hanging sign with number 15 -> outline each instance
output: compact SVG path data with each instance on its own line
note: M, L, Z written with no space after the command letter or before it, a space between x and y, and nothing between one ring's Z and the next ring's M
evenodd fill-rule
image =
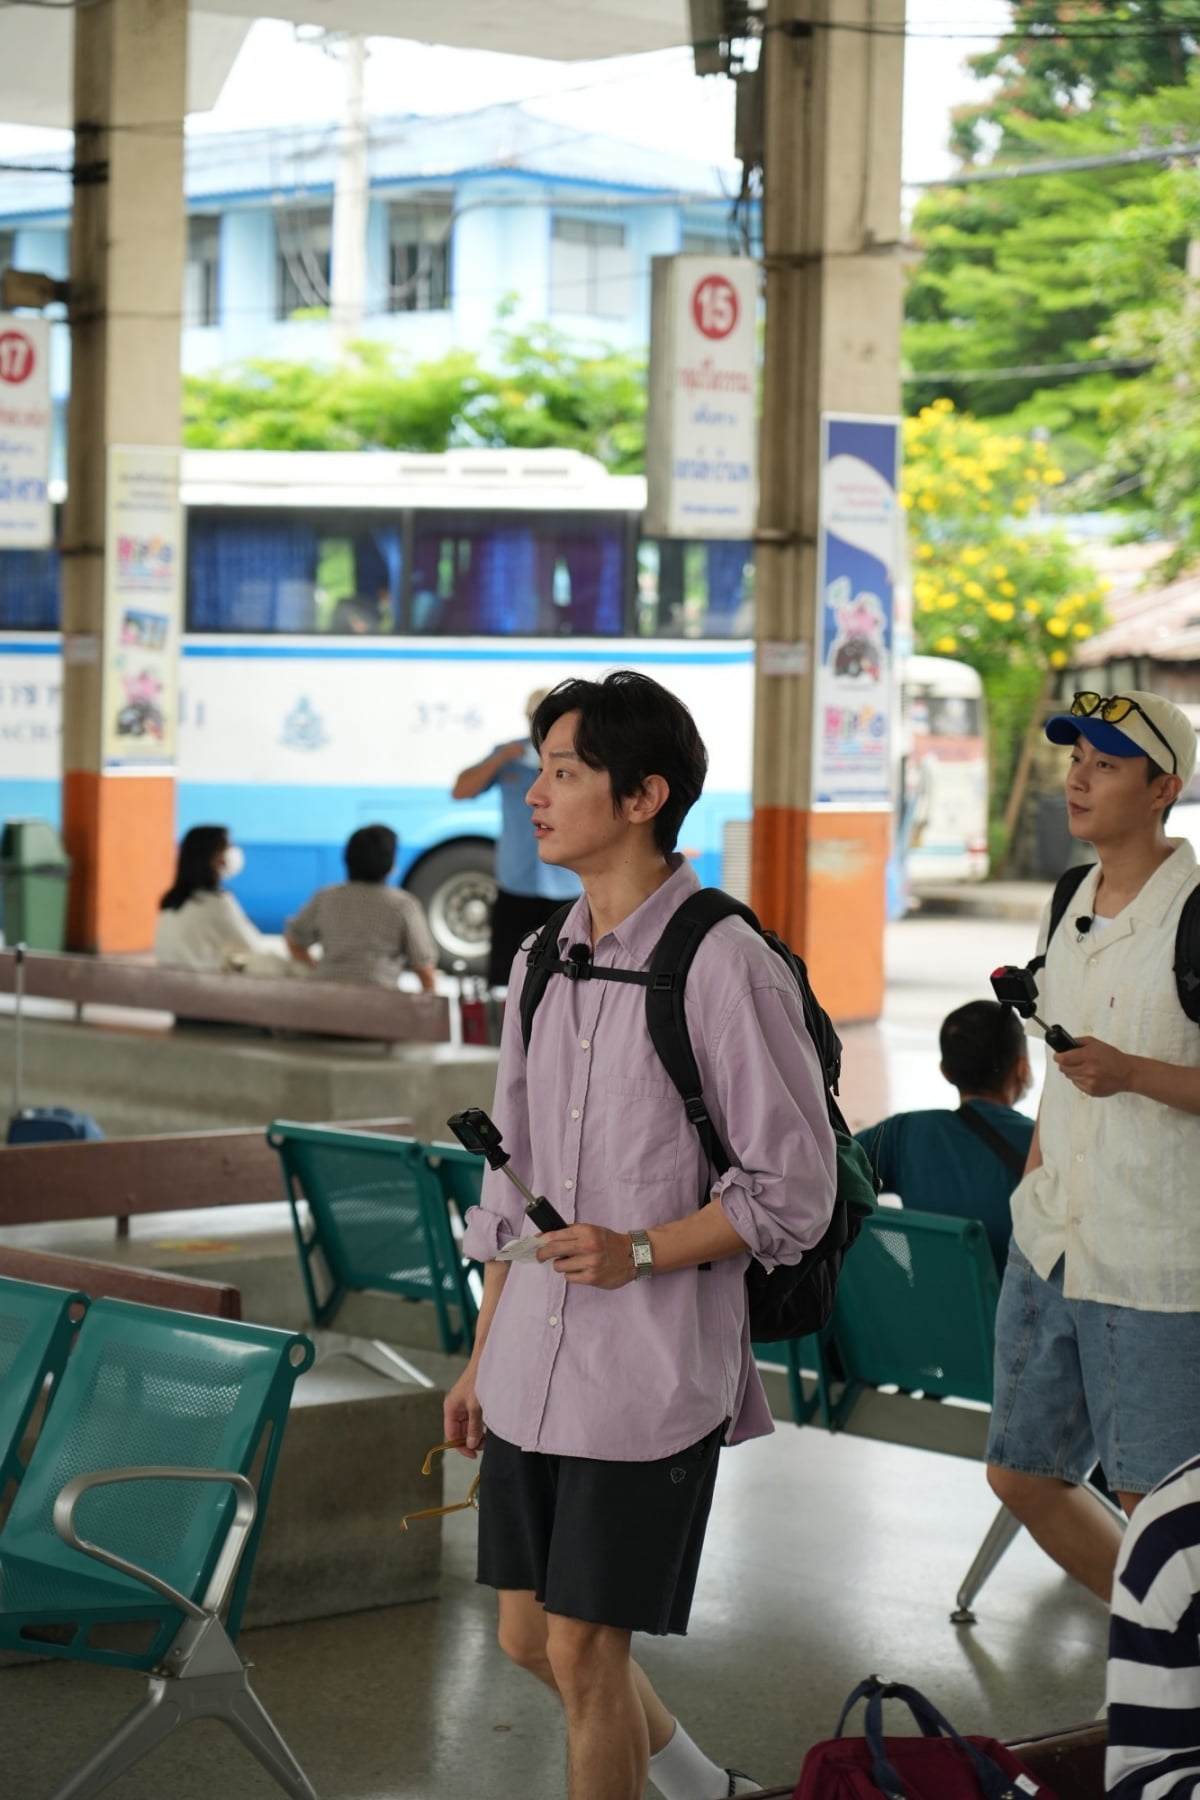
M647 535L700 539L752 537L756 511L757 378L756 365L757 267L750 258L691 255L654 259L648 447Z

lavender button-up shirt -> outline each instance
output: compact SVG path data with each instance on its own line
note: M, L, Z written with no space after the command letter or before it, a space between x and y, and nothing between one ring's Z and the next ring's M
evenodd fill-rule
M486 1426L526 1450L610 1460L655 1460L689 1446L728 1418L730 1443L769 1433L774 1428L750 1350L743 1281L749 1258L740 1254L711 1266L661 1273L611 1291L570 1283L547 1264L511 1263L481 1359L477 1387ZM525 957L518 955L510 986L493 1112L516 1172L535 1191L546 1195L567 1222L586 1221L624 1232L687 1217L701 1201L710 1175L696 1133L650 1041L645 1022L645 988L634 984L552 978L536 1013L527 1061L518 1012ZM836 1159L819 1065L793 981L776 956L740 919L722 920L703 940L688 975L685 999L688 1025L711 1117L732 1158L731 1168L711 1185L732 1225L764 1266L794 1262L819 1239L832 1212ZM594 947L596 965L645 969L668 919L699 881L678 858L669 881ZM467 1212L466 1252L485 1261L514 1236L531 1230L516 1190L501 1173L487 1172L479 1206ZM590 909L582 897L567 919L560 946L590 940Z

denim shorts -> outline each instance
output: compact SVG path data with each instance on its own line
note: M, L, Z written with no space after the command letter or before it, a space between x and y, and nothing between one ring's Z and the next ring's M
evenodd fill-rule
M994 1400L986 1460L1017 1472L1082 1483L1098 1459L1112 1490L1145 1494L1179 1464L1200 1452L1200 1313L1163 1313L1064 1297L1062 1259L1044 1281L1013 1242L1004 1278L996 1320Z

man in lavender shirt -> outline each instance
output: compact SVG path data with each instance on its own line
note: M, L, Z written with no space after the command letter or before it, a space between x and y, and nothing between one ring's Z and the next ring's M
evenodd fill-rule
M566 1715L569 1800L640 1800L648 1774L666 1800L719 1800L757 1785L709 1760L667 1710L630 1654L633 1631L685 1632L721 1446L771 1432L772 1423L750 1349L743 1281L748 1262L795 1263L822 1235L835 1199L835 1155L818 1060L789 971L741 919L722 920L701 942L686 983L686 1018L709 1112L733 1164L714 1181L695 1132L648 1036L642 985L552 976L535 1017L526 1058L518 1004L527 964L522 951L513 966L493 1112L516 1170L569 1223L537 1239L512 1186L489 1171L479 1206L467 1213L466 1251L487 1265L474 1354L445 1401L445 1433L474 1457L486 1442L480 1498L479 1580L498 1589L500 1647L559 1694ZM673 911L700 884L675 847L680 825L702 789L708 759L687 707L648 677L622 670L597 683L571 679L551 691L531 720L542 769L527 795L542 861L577 872L585 891L564 923L559 953L587 944L596 966L644 970ZM521 1237L535 1238L520 1259L509 1260Z

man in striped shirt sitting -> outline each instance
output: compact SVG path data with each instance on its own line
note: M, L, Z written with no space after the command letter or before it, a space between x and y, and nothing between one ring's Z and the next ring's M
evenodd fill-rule
M1108 1750L1106 1761L1106 1789L1117 1800L1191 1800L1200 1794L1200 1455L1177 1468L1137 1506L1120 1549L1114 1578L1107 1687Z

